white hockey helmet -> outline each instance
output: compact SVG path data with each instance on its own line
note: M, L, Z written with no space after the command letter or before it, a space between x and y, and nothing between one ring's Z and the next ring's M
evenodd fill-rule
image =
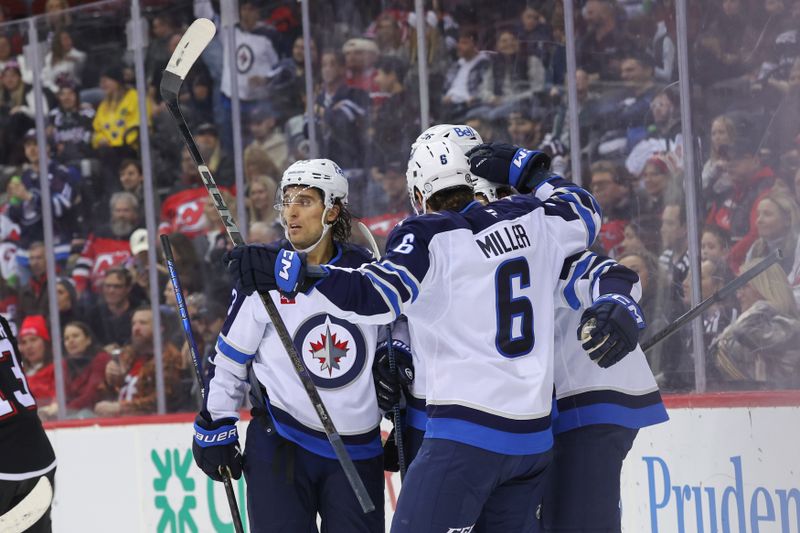
M313 245L302 249L295 248L299 252L310 252L321 242L333 224L326 222L328 212L335 204L335 200L340 200L343 205L347 205L349 186L348 181L340 167L334 162L328 159L312 159L297 161L288 167L282 176L278 192L278 200L275 207L278 213L282 212L284 204L284 192L286 188L292 186L311 187L321 190L323 197L324 209L321 216L322 230L320 237ZM286 238L290 241L285 219L281 214L279 220L286 233Z
M412 151L418 144L445 139L449 140L461 148L464 153L483 143L481 136L474 128L464 125L440 124L431 127L425 130L416 140L412 145Z
M473 185L468 161L462 150L454 143L446 139L436 141L417 144L411 154L406 175L409 195L411 200L412 206L417 214L426 212L426 204L429 198L436 193L449 188L466 186L472 189ZM421 206L417 201L415 191L420 193L422 199Z
M282 176L279 191L280 200L286 187L296 185L314 187L321 190L323 194L323 200L327 208L333 207L335 199L340 199L343 204L347 204L349 186L348 181L340 167L334 162L328 159L298 160L288 167Z

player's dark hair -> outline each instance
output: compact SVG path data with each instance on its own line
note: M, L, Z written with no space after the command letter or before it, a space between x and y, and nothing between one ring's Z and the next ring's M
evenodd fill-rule
M433 194L427 201L431 209L435 211L460 211L474 200L474 192L471 187L463 186L459 186L446 189Z
M335 203L339 208L339 214L332 226L331 231L334 241L345 243L349 241L351 234L351 221L352 217L346 205L345 206L338 198Z

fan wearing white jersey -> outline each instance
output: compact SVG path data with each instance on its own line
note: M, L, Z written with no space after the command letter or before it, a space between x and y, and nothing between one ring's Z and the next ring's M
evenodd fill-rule
M404 481L391 531L528 531L536 526L536 511L530 503L540 496L551 455L553 312L558 278L565 258L586 248L596 237L600 220L596 202L587 192L548 172L549 156L521 149L509 157L493 157L490 146L471 162L473 167L505 168L505 184L529 193L546 182L551 195L544 201L526 193L485 207L474 201L470 164L459 147L448 140L419 144L411 155L407 176L420 216L411 217L391 231L384 259L353 269L325 265L329 275L314 287L325 303L325 310L343 318L385 325L404 313L409 320L411 344L426 359L426 438ZM243 246L234 250L228 272L241 280L244 290L265 289L295 290L307 271L297 255ZM284 269L282 259L293 263Z
M384 531L382 451L379 425L381 418L371 372L380 328L355 321L351 322L323 312L323 295L317 292L298 292L288 295L269 292L294 341L297 351L309 372L377 509L371 513L363 514L314 410L268 316L259 295L236 287L210 370L204 407L196 420L193 450L197 464L212 478L219 480L219 466L228 466L237 479L243 468L247 483L248 514L252 532L317 532L317 515L321 516L323 531L338 533ZM339 166L327 159L298 161L285 170L280 185L278 211L287 238L262 249L290 248L310 264L325 263L343 268L357 268L372 258L367 250L347 243L350 227L347 209L348 183ZM252 405L266 405L266 411L254 408L254 419L248 426L243 464L238 452L237 415L248 389L248 370L250 366L262 387Z

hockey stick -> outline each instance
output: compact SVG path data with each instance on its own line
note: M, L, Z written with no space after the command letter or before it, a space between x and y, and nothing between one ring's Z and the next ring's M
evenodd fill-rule
M213 23L207 19L200 18L193 22L181 39L164 72L160 86L160 92L173 118L198 169L199 173L231 240L235 246L241 246L245 244L239 229L222 197L210 171L204 162L179 107L178 97L183 80L194 63L214 36L216 29ZM374 505L356 469L307 369L297 352L292 339L271 297L267 294L259 293L270 319L319 418L328 439L361 506L364 513L374 511Z
M782 259L783 255L781 249L776 249L773 253L767 256L749 270L743 273L696 306L685 313L669 325L657 333L644 344L641 347L643 351L647 351L657 344L673 334L679 329L702 313L712 305L732 295L737 290L745 285L751 280L771 266Z
M398 455L398 464L401 482L405 476L406 468L405 454L403 440L403 431L400 406L397 402L392 409L393 424L395 429L394 434L395 443L397 447ZM392 330L391 324L385 325L386 331L387 352L389 361L390 372L393 376L397 376L397 369L396 360L393 347ZM379 260L381 255L380 250L374 237L367 226L359 220L358 227L362 234L369 243L375 260Z
M163 252L176 298L176 303L191 357L200 392L201 398L205 400L205 393L204 380L202 376L202 364L193 335L189 315L177 271L174 264L174 259L168 235L162 233L161 238ZM231 480L231 473L229 468L220 466L219 471L222 478L233 522L235 533L244 533L243 526Z
M37 522L44 515L51 504L53 496L52 486L49 480L46 476L42 476L31 491L18 503L15 506L0 517L0 531L8 533L20 533L27 530Z

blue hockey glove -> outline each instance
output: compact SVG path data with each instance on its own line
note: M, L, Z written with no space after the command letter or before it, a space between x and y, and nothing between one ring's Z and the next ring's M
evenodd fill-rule
M294 298L298 292L304 292L311 288L314 282L327 273L324 269L315 266L312 270L306 267L305 254L281 248L276 244L271 245L253 245L239 246L226 253L223 258L228 272L244 293L248 295L256 291L265 292L272 290L278 290L289 298Z
M400 401L402 389L409 386L413 381L414 375L411 352L409 346L396 338L392 343L393 352L396 364L396 373L391 373L389 361L389 350L386 341L381 342L377 347L375 353L375 360L373 366L373 376L379 408L385 412L391 411Z
M525 193L535 190L538 185L553 175L549 172L551 159L548 155L542 152L530 150L505 143L494 142L479 145L472 149L466 154L470 161L470 169L473 174L498 184L510 185L520 192Z
M617 294L607 294L598 298L590 308L586 309L582 315L577 334L578 338L593 361L603 368L607 368L615 364L623 358L637 346L641 332L646 326L643 314L636 302L628 296Z
M239 444L235 418L226 418L211 422L208 414L204 412L197 415L194 426L194 434L192 450L196 465L215 481L222 481L220 469L226 467L230 469L231 478L236 479L241 477L243 459Z

